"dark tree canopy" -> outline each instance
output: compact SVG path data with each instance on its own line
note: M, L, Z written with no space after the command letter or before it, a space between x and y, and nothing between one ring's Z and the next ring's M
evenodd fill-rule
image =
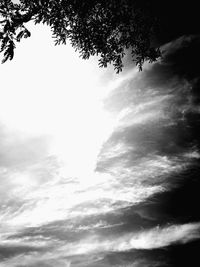
M0 5L0 40L1 44L0 51L3 55L3 61L12 60L17 42L24 38L30 37L31 33L27 28L26 23L32 20L35 24L39 23L48 24L51 28L55 44L65 44L68 39L71 44L80 54L83 59L87 59L93 55L99 56L99 67L106 67L109 63L113 64L117 72L121 71L123 66L122 60L127 50L131 50L132 58L140 70L145 60L152 62L156 60L160 55L159 49L152 46L152 38L156 24L156 19L153 13L150 3L152 1L144 0L33 0L21 0L19 4L15 4L10 0L1 0Z

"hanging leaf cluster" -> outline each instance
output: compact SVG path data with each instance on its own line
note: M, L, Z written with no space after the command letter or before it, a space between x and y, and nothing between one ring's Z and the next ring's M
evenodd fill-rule
M0 3L0 36L1 48L0 52L4 54L3 62L13 58L16 42L20 41L24 38L30 37L31 34L26 27L26 23L32 20L36 23L41 23L46 24L51 28L53 37L56 45L65 44L68 39L74 48L78 51L83 59L87 59L91 56L95 55L99 56L99 67L105 67L112 63L117 73L123 69L123 58L127 50L131 50L132 58L141 71L144 60L155 61L160 55L160 50L151 46L151 38L154 32L156 21L149 4L152 1L136 0L42 0L21 0L19 4L15 4L10 0L2 0Z

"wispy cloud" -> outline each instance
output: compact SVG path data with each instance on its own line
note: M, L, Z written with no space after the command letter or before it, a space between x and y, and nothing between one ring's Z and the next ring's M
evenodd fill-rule
M165 247L177 243L186 243L193 240L200 238L200 223L188 223L190 224L178 225L174 225L162 227L158 226L152 229L135 233L130 233L116 237L110 240L105 240L94 236L80 242L80 244L70 244L66 246L68 255L81 254L85 254L90 253L112 251L126 251L136 249L152 249ZM63 250L63 248L60 249Z
M157 185L153 186L146 186L136 185L130 192L131 183L122 186L122 180L116 181L115 177L107 175L104 177L100 175L96 182L99 180L99 182L92 186L88 186L84 188L82 184L70 182L53 184L44 184L41 188L28 193L23 196L23 201L20 208L14 212L9 206L9 209L5 210L4 217L4 222L6 222L10 225L21 226L29 226L40 225L58 220L74 218L78 216L85 217L85 216L103 214L109 212L113 212L120 208L129 206L145 200L149 196L163 190L161 186Z
M23 240L20 241L12 240L6 243L12 247L19 242L18 251L15 252L19 254L13 258L7 259L3 261L1 266L18 266L19 263L23 262L24 266L34 266L39 263L42 264L43 262L49 266L53 266L56 262L58 267L65 266L64 263L69 265L70 257L78 255L90 255L99 253L104 255L111 252L121 252L133 250L148 250L165 247L174 244L183 244L198 239L200 236L200 223L188 223L190 224L176 225L172 225L160 227L158 226L148 230L143 230L134 233L122 234L109 239L100 237L94 235L76 242L66 244L62 241L58 241L57 246L51 247L47 247L44 251L43 246L37 244L33 245L32 241L28 242L27 239L26 253L29 249L30 251L24 255L23 248L24 247ZM36 250L35 252L31 252L31 245L33 250ZM41 251L37 251L38 247Z

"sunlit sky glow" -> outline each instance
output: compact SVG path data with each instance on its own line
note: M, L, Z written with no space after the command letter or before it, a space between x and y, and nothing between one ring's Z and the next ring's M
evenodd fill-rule
M3 66L1 73L4 83L1 89L3 97L0 99L1 122L8 126L10 130L19 131L21 135L45 135L52 139L49 153L55 153L61 157L65 162L70 175L82 174L84 176L94 168L94 160L104 139L108 136L112 129L114 122L112 118L102 107L101 98L105 92L98 81L97 71L91 63L81 60L71 47L71 45L55 47L50 36L50 32L44 27L38 26L38 31L33 33L32 40L28 40L16 49L16 60ZM87 156L84 155L87 149Z

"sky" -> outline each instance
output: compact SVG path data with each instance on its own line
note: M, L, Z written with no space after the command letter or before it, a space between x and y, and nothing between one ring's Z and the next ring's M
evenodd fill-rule
M145 63L142 73L127 60L126 68L117 76L111 68L99 69L96 58L84 62L70 45L55 47L49 30L44 26L30 26L32 37L18 44L14 60L0 66L0 171L1 175L0 194L0 267L54 267L138 267L181 266L185 263L190 266L199 261L198 252L200 243L199 180L200 143L199 74L199 51L200 35L182 35L162 45L163 57L153 64Z

